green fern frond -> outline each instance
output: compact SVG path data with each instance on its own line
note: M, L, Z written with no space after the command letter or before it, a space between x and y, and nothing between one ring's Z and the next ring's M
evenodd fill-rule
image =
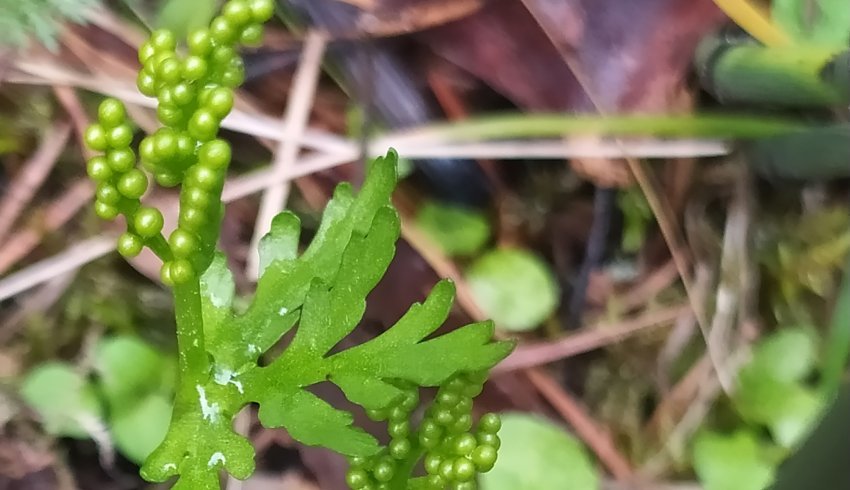
M101 4L99 0L0 0L0 48L24 48L32 38L52 50L57 48L56 38L64 22L70 22L81 23L85 21L85 13L90 9Z
M123 103L109 98L98 107L98 122L86 129L85 143L99 154L88 161L87 174L98 183L94 211L106 221L124 214L128 230L118 239L118 251L126 257L136 257L146 246L163 260L161 279L174 290L179 377L170 425L163 441L146 459L140 474L149 481L162 482L178 476L174 490L218 490L221 469L242 480L254 472L254 451L248 439L233 430L233 417L249 404L257 404L259 421L268 428L284 428L299 443L326 447L349 458L348 486L355 490L412 490L473 489L476 475L491 470L498 454L500 418L493 413L472 421L473 398L481 392L489 370L512 350L513 343L494 340L493 322L478 322L435 336L450 312L455 290L450 281L439 282L423 302L412 306L395 324L379 336L343 350L336 349L362 321L368 296L385 273L394 255L402 226L391 199L397 180L398 155L392 150L369 165L364 183L357 194L348 183L338 185L309 246L300 254L301 229L298 217L290 212L280 213L259 245L260 275L254 296L246 310L233 306L235 286L224 256L216 251L223 212L221 194L231 155L230 145L217 137L221 122L234 106L233 89L244 81L244 66L235 49L241 44L256 45L262 40L263 24L274 15L275 0L230 0L207 29L194 30L187 39L188 54L177 53L177 38L171 30L157 29L138 51L143 67L136 81L141 93L158 99L157 117L165 126L141 140L137 153L131 148L134 137ZM150 183L147 175L135 166L138 161L164 187L181 186L178 224L166 241L162 211L141 204ZM375 420L386 420L389 444L382 446L377 438L355 423L354 413L333 406L310 390L321 383L331 383ZM437 388L437 394L420 417L420 388ZM294 331L282 353L280 341Z

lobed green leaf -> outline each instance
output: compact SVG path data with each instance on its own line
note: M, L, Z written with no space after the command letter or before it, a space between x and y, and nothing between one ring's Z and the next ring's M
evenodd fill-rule
M254 449L246 439L232 430L232 420L241 405L226 393L228 386L214 385L190 387L195 391L194 395L188 390L180 391L172 414L172 420L164 441L147 459L141 471L142 476L149 481L165 481L173 476L181 475L175 489L219 489L218 470L223 468L236 477L242 479L247 478L254 470Z
M76 370L73 366L59 362L49 362L41 365L29 372L23 381L20 392L24 400L38 413L47 432L62 437L87 438L95 428L100 428L104 410L98 400L94 387L85 376Z
M707 490L726 490L730 489L747 490L762 490L773 481L775 469L765 454L765 450L760 445L756 435L746 430L741 430L729 435L710 432L701 432L695 438L693 453L694 468L700 480Z
M328 205L315 238L302 255L297 255L300 230L298 218L287 212L275 218L270 233L261 241L260 258L262 273L252 303L242 316L233 311L234 283L223 255L218 253L200 280L206 350L211 356L210 374L196 386L182 386L165 443L154 452L144 467L144 477L158 482L178 474L184 488L216 488L210 475L223 468L240 479L253 470L253 453L247 440L231 431L232 419L241 408L252 401L259 404L259 419L266 427L284 427L294 439L306 444L323 446L349 456L371 456L382 450L376 439L355 425L352 414L334 407L308 390L313 385L328 381L336 384L351 401L369 409L385 409L401 397L400 381L422 386L439 386L461 372L484 372L508 354L512 344L492 341L493 325L489 322L470 325L430 339L447 317L455 294L451 282L439 282L423 304L414 305L393 327L375 339L331 355L331 351L360 324L366 305L365 299L382 277L393 258L400 233L399 217L389 200L395 184L395 153L371 164L362 191L355 196L348 184L339 185ZM297 324L297 329L282 354L262 366L258 359Z

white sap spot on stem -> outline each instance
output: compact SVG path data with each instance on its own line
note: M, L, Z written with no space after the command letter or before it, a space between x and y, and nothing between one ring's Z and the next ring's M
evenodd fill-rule
M278 313L281 316L283 316L287 314L289 310L285 307L281 307Z
M255 354L260 352L259 347L254 344L249 344L247 347L247 352L250 354Z
M227 300L225 297L215 294L213 291L209 296L210 302L214 307L219 308L223 308L227 306Z
M208 462L208 467L213 468L217 463L225 464L226 460L225 456L220 452L213 453Z
M218 402L210 404L207 399L205 391L203 387L199 385L196 385L196 389L199 395L200 406L203 418L214 424L218 418L220 410Z
M172 463L166 463L162 468L163 471L172 471L177 469L177 468L176 464Z
M215 278L205 284L205 291L206 295L213 307L218 308L223 308L227 307L231 296L225 283L225 274L219 273L217 278Z
M235 373L228 369L220 369L215 372L214 377L214 381L218 384L224 386L228 384L232 384L236 387L240 394L244 393L242 383L239 381L234 379L235 377Z
M228 384L231 380L234 373L229 369L220 369L215 372L214 377L215 382L220 385L224 385Z

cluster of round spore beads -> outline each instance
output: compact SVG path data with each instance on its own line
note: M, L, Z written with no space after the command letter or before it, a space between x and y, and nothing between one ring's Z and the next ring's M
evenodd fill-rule
M381 410L368 410L367 415L374 421L386 421L391 442L379 454L369 457L354 457L350 459L350 468L346 478L349 488L360 490L386 490L391 489L390 483L399 472L405 461L413 455L413 447L410 423L411 414L419 406L419 388L411 384L401 381L395 384L403 392L393 403Z
M162 278L166 284L177 284L187 281L206 268L211 260L222 212L220 195L231 156L229 143L216 138L222 121L232 109L234 101L233 89L244 81L243 61L236 51L237 44L258 44L262 39L263 25L274 13L274 0L230 0L208 28L196 30L188 38L188 53L178 53L175 35L169 30L155 30L139 50L139 60L143 67L137 79L137 86L144 95L158 98L157 117L164 126L141 141L138 152L142 167L153 175L157 183L168 188L182 183L178 225L163 246L170 252L163 257ZM86 135L86 142L92 149L106 153L89 161L89 174L99 184L95 211L100 217L111 219L121 213L128 217L128 231L119 240L118 250L125 256L133 257L154 240L162 240L163 217L157 210L140 206L139 199L147 188L148 180L145 173L135 167L136 157L130 146L134 134L126 122L126 113L119 101L107 100L100 107L98 123L91 126Z
M501 425L498 415L490 413L484 415L479 419L475 432L472 431L472 401L481 391L487 376L487 372L459 375L440 387L434 403L428 410L419 430L419 442L425 449L424 467L431 487L435 489L450 488L459 490L475 489L475 474L486 472L493 468L500 443L497 433Z
M409 478L415 462L424 457L423 464L426 473L425 488L437 489L471 490L476 488L475 478L477 474L489 471L495 463L500 441L497 434L501 424L498 415L490 413L483 415L473 432L472 411L472 399L479 394L486 379L486 372L456 376L441 387L416 431L410 429L411 414L419 404L418 389L414 387L406 388L396 403L384 410L369 412L369 416L376 420L387 420L390 443L378 455L366 458L359 457L351 458L347 481L350 488L357 490L381 490L393 488L390 483L399 472L406 472L405 481Z
M98 111L98 122L88 127L85 134L85 142L92 150L102 153L88 160L87 173L97 184L95 207L96 214L103 219L113 220L119 213L135 219L128 223L128 231L119 238L118 250L123 256L132 257L138 255L147 241L160 233L164 219L158 210L141 206L140 199L148 187L148 179L145 173L136 168L136 154L131 148L134 132L128 123L125 106L115 99L107 99L100 104Z
M134 151L130 148L134 134L132 128L128 125L125 108L118 100L106 100L100 105L98 113L98 123L91 125L85 133L85 142L91 149L103 153L88 161L88 174L98 185L95 209L99 217L109 220L113 219L123 210L132 208L147 189L147 177L135 169L136 157Z

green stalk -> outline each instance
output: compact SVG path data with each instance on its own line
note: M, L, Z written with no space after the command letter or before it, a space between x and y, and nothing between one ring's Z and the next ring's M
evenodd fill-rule
M430 136L452 141L559 137L568 135L687 137L714 137L752 139L778 135L812 126L794 120L742 115L716 115L712 114L692 116L646 115L594 116L555 114L535 114L510 113L473 118L457 122L432 124L413 130L406 135L412 138Z
M151 251L164 262L172 260L173 255L169 246L164 236L161 233L148 240L147 244Z
M838 107L850 104L850 86L847 82L848 78L847 53L835 48L825 48L810 46L799 46L772 48L749 42L733 44L717 37L709 37L703 41L697 49L695 61L703 86L724 104L737 103L783 107Z
M790 179L832 179L842 177L850 177L850 125L843 123L817 127L804 128L781 135L748 142L744 147L749 157L750 164L759 174Z
M179 355L179 372L185 381L180 386L192 386L203 383L209 371L209 361L205 349L200 287L200 279L196 277L183 284L174 285L173 289L177 331L177 339Z
M842 382L850 353L850 258L848 258L841 287L833 313L822 370L821 390L830 398L835 396Z
M397 468L398 471L390 482L390 488L404 488L408 482L414 478L413 472L417 464L425 453L425 449L419 444L414 444L408 456L404 461L400 462ZM418 433L410 437L410 440L414 441L418 440Z

